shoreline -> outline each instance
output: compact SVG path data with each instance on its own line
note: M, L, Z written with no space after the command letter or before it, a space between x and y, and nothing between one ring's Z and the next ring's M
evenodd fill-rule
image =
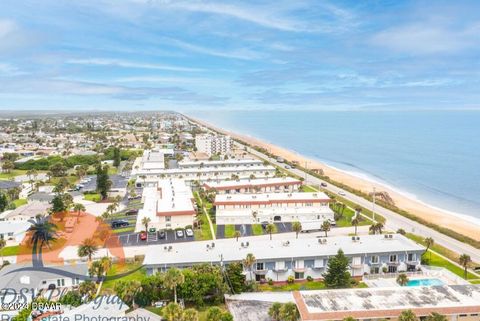
M281 147L249 135L241 134L216 126L212 125L206 121L194 117L188 116L189 118L198 123L251 145L255 145L266 149L271 153L290 161L297 161L302 167L306 162L309 169L322 169L325 175L333 180L364 192L371 192L375 186L377 192L387 192L394 201L395 205L399 208L415 215L429 222L448 228L478 241L480 241L480 219L471 216L442 209L421 200L417 199L415 195L401 190L387 184L368 177L368 175L361 173L354 173L334 167L316 159L302 155L285 147Z

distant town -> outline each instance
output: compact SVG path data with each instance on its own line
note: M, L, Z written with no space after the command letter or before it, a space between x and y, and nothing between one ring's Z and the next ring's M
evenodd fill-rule
M441 240L415 232L411 218L399 215L390 225L387 196L380 191L366 199L325 176L321 168L307 168L298 162L283 158L197 120L175 112L151 112L117 113L28 114L0 115L0 292L2 320L52 320L56 318L93 320L100 315L127 320L214 321L377 320L479 321L480 311L480 274L475 257L447 245L464 243L444 235Z

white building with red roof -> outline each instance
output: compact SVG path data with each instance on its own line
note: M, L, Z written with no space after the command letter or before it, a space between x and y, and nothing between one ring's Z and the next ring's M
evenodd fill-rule
M291 222L295 221L304 222L313 222L317 221L320 223L327 220L334 223L334 214L329 205L331 199L325 194L321 192L309 193L299 193L268 193L246 194L217 194L214 203L216 210L216 220L217 224L256 224L264 222Z
M194 198L191 190L184 180L178 179L160 179L156 186L143 188L142 201L145 205L138 213L135 232L146 230L142 222L144 217L150 218L149 228L162 229L170 229L183 228L187 226L193 226L194 218L196 213L194 207Z

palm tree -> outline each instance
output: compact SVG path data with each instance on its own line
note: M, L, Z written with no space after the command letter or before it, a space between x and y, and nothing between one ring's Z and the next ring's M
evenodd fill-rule
M79 257L88 257L88 261L91 262L92 260L93 255L98 251L98 247L95 245L95 241L91 238L86 238L81 244L78 248L77 253Z
M169 303L162 311L162 316L168 321L182 321L183 317L183 312L181 306L176 303Z
M185 310L184 309L183 316L183 320L181 321L199 321L199 316L198 311L192 308L190 308Z
M250 274L250 280L251 282L253 278L252 275L252 267L256 260L255 256L251 253L249 253L243 261L243 264L245 268L249 270Z
M89 298L92 298L94 295L96 291L96 287L95 283L89 280L87 280L79 284L79 291L82 296L86 296L85 295Z
M0 241L0 255L2 259L2 267L3 265L3 249L6 245L6 243L5 239L1 238Z
M426 248L425 252L426 254L429 250L434 244L434 239L431 237L426 237L424 240L424 242L426 246ZM431 251L429 254L429 258L431 261Z
M128 282L124 289L123 297L127 302L131 300L132 302L132 306L135 306L135 298L138 293L142 290L141 283L137 280L129 280L131 281L126 281Z
M369 231L373 233L373 234L377 234L378 231L378 234L382 234L382 231L384 227L383 223L379 222L375 223L374 223L370 226Z
M360 220L358 216L359 215L356 215L352 218L351 223L355 228L355 235L357 235L357 229L360 222Z
M30 221L32 224L28 230L32 232L31 243L33 244L32 251L32 261L35 266L41 264L41 255L43 246L45 245L50 249L50 243L55 241L57 239L56 234L57 226L53 223L52 223L44 217L37 215L34 221Z
M397 276L396 281L400 286L405 286L407 285L409 280L407 275L404 273L402 273Z
M302 226L300 222L298 221L296 221L292 223L292 230L296 233L296 237L298 240L298 236L299 234L302 230Z
M109 257L106 256L101 258L100 262L105 273L106 275L110 269L112 265L112 259Z
M349 316L345 318L344 317L343 321L356 321L358 320L352 317L353 316Z
M438 313L437 312L433 312L428 316L427 316L426 320L429 321L446 321L448 320L446 316Z
M272 223L271 223L267 225L265 229L268 234L269 232L270 238L271 241L272 239L272 233L275 233L276 231L276 225Z
M292 302L284 303L280 310L280 319L283 321L297 321L300 317L299 311L298 310L296 304Z
M328 235L328 233L331 229L331 223L329 221L325 220L322 224L321 226L321 230L325 233L325 237L329 236Z
M73 210L77 212L77 215L80 215L80 212L85 212L86 210L85 206L83 204L79 203L75 203L73 207Z
M145 232L149 231L148 230L148 226L151 221L152 220L148 217L143 217L142 222L142 223L145 227Z
M459 263L463 266L464 270L464 278L467 279L467 270L469 265L472 261L470 256L466 254L462 254L459 258Z
M282 306L282 304L278 302L274 302L270 307L268 311L268 315L270 316L272 320L277 321L281 320L280 319L280 310Z
M235 236L237 243L240 236L241 236L241 232L237 230L234 232L234 238Z
M165 273L164 282L165 286L170 289L174 291L174 302L177 303L177 286L183 284L185 280L185 278L183 274L179 269L175 268L171 268Z
M418 319L414 312L411 310L404 310L406 311L402 311L398 318L398 321L418 321Z

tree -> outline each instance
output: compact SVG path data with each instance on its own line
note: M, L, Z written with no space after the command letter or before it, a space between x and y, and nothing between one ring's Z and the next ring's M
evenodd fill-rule
M206 315L206 320L213 321L221 321L222 313L223 313L221 309L219 307L213 306L208 309Z
M108 165L103 166L99 163L96 168L97 180L97 184L96 188L98 193L100 193L102 199L106 199L108 195L108 193L111 187L112 183L109 178L108 171L109 168Z
M199 316L198 311L192 308L191 308L184 310L183 315L183 321L199 321Z
M89 280L87 280L79 284L79 291L82 296L86 296L88 301L90 299L92 299L96 292L96 287L95 283Z
M41 249L45 245L50 248L50 243L56 241L56 236L57 226L49 221L45 218L40 216L37 216L34 221L31 222L32 224L29 229L32 233L31 243L33 243L35 249Z
M70 291L65 294L60 296L58 302L62 304L63 305L68 305L76 307L80 306L82 303L82 296L80 292L78 291Z
M405 286L407 285L409 280L408 276L404 273L402 273L397 276L396 281L400 286Z
M119 148L115 147L113 150L113 166L118 168L120 164L121 160L121 152Z
M294 221L292 224L292 230L296 233L296 237L298 240L298 236L299 234L302 230L302 226L300 222L298 221Z
M97 282L100 282L100 280L103 276L105 272L104 267L100 261L96 261L92 262L88 270L90 277L94 277L94 275L97 279Z
M226 311L222 312L222 313L220 317L220 321L234 321L234 319L231 313L227 311Z
M323 274L324 280L327 287L332 288L346 288L350 286L350 280L351 276L348 270L349 262L348 258L345 256L343 250L339 249L336 256L329 259L327 267L327 272Z
M130 280L126 281L118 281L115 283L114 290L120 298L123 301L128 304L132 304L133 306L137 305L135 303L135 299L138 294L142 289L141 284L138 280Z
M253 265L254 264L256 260L255 256L251 253L248 253L246 257L243 261L243 264L245 268L249 270L250 276L250 281L253 281L252 273L252 269Z
M444 315L440 314L436 312L432 312L429 316L427 316L426 320L429 321L446 321L449 319Z
M325 237L329 236L328 235L327 233L331 230L331 223L327 220L326 220L322 223L321 228L321 230L325 233Z
M276 321L280 321L280 310L282 306L282 304L278 302L274 302L270 307L268 313L268 314L272 320Z
M237 262L233 262L227 266L225 270L225 274L227 279L227 282L230 286L233 293L240 293L244 291L245 289L245 284L246 278L244 274L243 273L243 268L241 263Z
M66 210L66 206L64 202L64 199L60 193L57 193L54 197L50 203L52 205L51 210L52 213L58 213L63 212Z
M241 236L241 232L237 230L234 232L234 238L235 236L237 243L240 236Z
M271 223L267 225L265 229L266 231L270 236L270 240L272 240L272 233L275 233L277 229L275 224Z
M425 252L426 254L429 250L434 244L435 243L433 238L431 237L426 237L424 240L424 241L426 248ZM431 261L431 251L429 254L429 258Z
M9 202L7 196L3 193L0 192L0 212L3 212L7 207Z
M6 245L6 243L5 239L1 238L0 239L0 254L2 261L2 267L4 263L3 258L3 249Z
M468 273L467 275L467 270L469 265L472 261L470 256L466 254L462 254L459 258L459 263L463 266L464 270L464 278L467 279Z
M177 303L177 287L185 282L185 278L181 271L179 269L175 268L169 268L165 274L164 283L167 288L174 291L174 302Z
M79 203L75 203L73 207L73 209L79 216L81 211L85 212L86 210L85 206L83 204Z
M374 223L370 226L369 231L373 233L371 234L377 234L378 231L378 234L382 234L382 231L384 227L383 223L379 222L375 223Z
M84 240L78 248L77 253L79 257L87 257L89 262L93 261L92 260L93 255L98 251L98 247L95 243L94 239L90 238L88 238Z
M162 311L162 316L168 321L182 321L183 317L183 311L181 307L181 306L176 303L169 303Z
M288 302L288 303L283 304L280 310L279 317L280 315L280 320L285 321L297 321L300 317L299 311L298 310L296 304L292 302Z
M148 217L143 217L142 219L142 223L145 227L145 231L148 232L148 226L151 221L152 220Z
M354 216L351 221L351 223L355 228L355 235L357 235L357 229L360 222L360 220L358 216Z
M58 162L53 164L49 167L49 170L52 174L53 177L62 177L66 175L67 168L66 167L62 162Z
M2 166L2 170L6 173L10 173L15 167L13 162L9 160L7 160L3 162Z
M418 319L414 312L411 310L404 310L406 311L402 311L398 318L398 321L418 321Z

